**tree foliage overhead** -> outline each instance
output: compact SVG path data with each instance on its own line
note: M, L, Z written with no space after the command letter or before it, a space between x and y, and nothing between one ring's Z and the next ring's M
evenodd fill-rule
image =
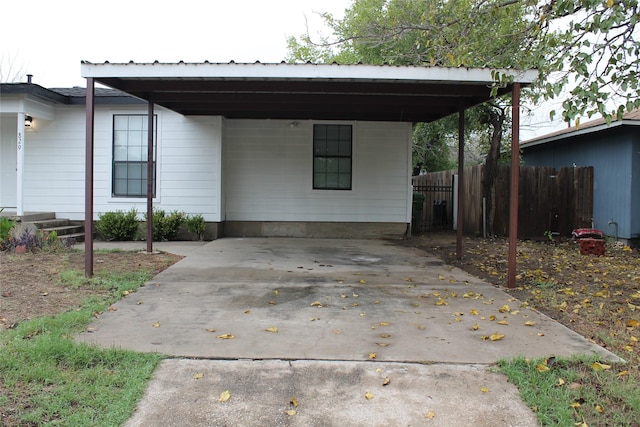
M297 61L413 65L533 68L539 69L539 78L533 94L535 100L564 96L562 113L566 121L599 113L609 120L615 115L621 116L625 111L640 107L639 83L640 55L639 31L637 25L640 14L637 0L354 0L342 19L336 19L330 14L322 15L333 35L313 41L309 34L288 39L290 60Z

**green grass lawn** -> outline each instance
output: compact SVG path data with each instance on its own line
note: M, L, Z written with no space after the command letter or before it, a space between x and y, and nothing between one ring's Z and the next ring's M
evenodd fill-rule
M81 426L97 425L104 426L117 426L123 424L131 415L137 403L142 396L153 371L162 356L105 348L73 342L72 336L85 328L97 313L102 312L126 290L133 291L151 277L146 273L134 273L102 275L91 280L92 285L110 290L109 295L87 301L83 308L51 317L38 318L20 323L17 328L0 332L0 406L4 414L10 414L9 425L32 426L50 425Z

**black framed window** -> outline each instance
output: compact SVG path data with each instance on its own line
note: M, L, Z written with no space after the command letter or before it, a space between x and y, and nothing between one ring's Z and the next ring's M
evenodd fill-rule
M340 190L351 190L352 182L352 125L315 124L313 130L313 189Z
M148 128L148 115L113 115L113 154L112 195L119 197L147 197L147 180L148 170L147 166ZM154 130L153 141L154 146L153 173L153 193L155 197L156 187L157 116L154 116Z

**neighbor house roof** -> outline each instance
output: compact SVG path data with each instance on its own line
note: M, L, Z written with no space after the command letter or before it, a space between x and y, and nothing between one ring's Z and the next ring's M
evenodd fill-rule
M597 132L624 125L640 125L640 109L636 109L624 114L622 120L613 119L611 123L607 124L606 120L602 118L582 123L578 126L571 127L534 138L528 140L521 143L521 148L526 148L539 145L558 140Z
M65 88L46 88L34 83L2 83L0 86L0 94L5 95L26 95L34 97L59 104L64 104L68 105L85 103L86 89L81 87ZM96 104L123 104L140 103L143 102L130 95L118 90L107 88L95 88Z
M498 83L497 74L510 76L515 82L528 85L538 76L535 71L502 70L436 67L318 64L208 63L108 63L94 63L82 61L82 76L185 115L219 115L231 118L282 119L369 120L425 122L436 120L492 98L494 86L496 95L511 93L512 83Z

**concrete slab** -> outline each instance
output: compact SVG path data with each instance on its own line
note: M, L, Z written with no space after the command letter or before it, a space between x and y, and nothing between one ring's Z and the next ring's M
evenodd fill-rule
M403 362L476 363L493 363L502 358L517 356L538 357L595 353L611 359L612 354L545 316L525 307L501 290L419 251L382 241L356 241L309 239L258 239L221 239L203 246L156 277L142 289L113 305L117 311L104 313L91 327L94 332L82 334L78 340L140 351L157 352L175 356L217 359L252 359L365 360L374 352L378 360ZM503 340L493 341L486 338L494 334L504 335ZM217 338L226 334L233 335L231 339Z
M612 360L618 357L550 319L522 305L502 290L417 250L388 241L366 240L254 238L250 239L221 239L183 251L185 258L118 303L90 326L94 332L80 334L76 340L140 351L160 352L175 357L162 362L129 426L183 425L196 426L357 425L536 426L535 415L520 401L517 390L491 368L498 359L521 355L526 357L567 356L590 353ZM300 402L295 415L286 415L292 396ZM232 396L228 402L218 402L219 394L228 389ZM505 335L499 340L487 339L494 334ZM381 385L386 376L392 380L388 386ZM367 391L374 396L369 400L364 397Z
M501 375L479 365L426 365L366 362L258 361L212 361L179 359L164 361L157 369L146 395L126 427L187 426L320 426L324 427L361 426L423 426L530 427L537 426L536 416L520 401L517 389ZM229 401L219 402L220 393L230 391ZM383 385L385 378L389 378L389 385ZM298 407L290 403L295 397ZM286 413L291 410L297 411L292 416ZM370 400L364 396L370 392Z

